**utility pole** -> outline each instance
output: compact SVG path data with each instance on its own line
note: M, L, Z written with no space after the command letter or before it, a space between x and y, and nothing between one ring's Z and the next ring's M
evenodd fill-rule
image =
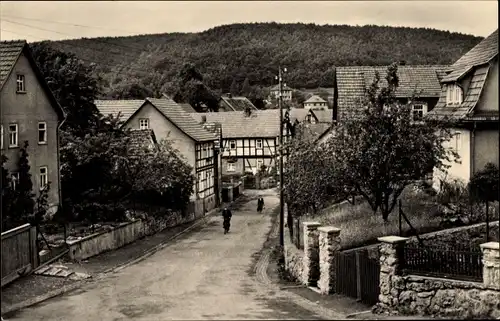
M279 72L278 76L279 86L279 97L278 104L280 112L280 121L279 144L279 157L280 163L279 161L280 177L280 205L279 238L280 246L284 246L284 206L283 183L283 108L283 104L282 100L283 100L282 94L283 86L283 81L282 76L283 72L287 72L285 67L282 71L281 66L279 66Z

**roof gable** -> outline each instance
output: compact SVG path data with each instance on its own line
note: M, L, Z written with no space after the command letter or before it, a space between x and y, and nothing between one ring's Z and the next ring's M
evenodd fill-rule
M15 40L13 41L4 41L0 42L0 91L3 89L6 82L10 76L21 55L24 55L29 62L32 70L34 73L39 83L45 92L52 106L58 115L60 121L65 118L65 113L49 87L45 79L37 65L31 53L29 46L25 40Z
M316 119L319 123L331 123L333 120L333 111L332 109L328 109L318 110L311 109L311 113Z
M482 65L487 63L498 55L498 29L484 39L478 44L460 58L447 70L450 73L443 77L442 82L453 82L458 80L473 69L473 67Z
M241 96L239 97L221 97L221 101L222 100L234 111L243 111L246 109L244 108L249 108L253 110L258 110L251 102L248 98Z
M290 120L292 123L296 121L301 122L303 122L306 118L309 112L309 109L299 108L291 108L289 111L289 116Z
M326 101L319 96L315 95L312 96L304 102L304 104L309 103L327 103Z
M116 118L120 113L120 121L127 122L131 117L134 114L142 107L145 102L146 101L142 100L130 99L132 100L95 100L94 103L98 109L100 113L105 116L112 115Z
M275 137L279 136L280 120L279 110L275 109L270 110L262 110L252 111L251 115L246 117L245 112L239 111L216 113L218 112L200 113L194 113L189 115L201 123L204 116L207 123L220 123L222 126L222 134L224 138L237 138L260 137Z

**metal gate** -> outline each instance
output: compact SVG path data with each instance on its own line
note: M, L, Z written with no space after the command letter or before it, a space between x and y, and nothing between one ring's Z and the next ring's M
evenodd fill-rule
M339 252L336 253L336 293L350 297L367 304L372 305L378 303L379 289L380 266L378 258L370 258L367 250L360 250L359 251Z

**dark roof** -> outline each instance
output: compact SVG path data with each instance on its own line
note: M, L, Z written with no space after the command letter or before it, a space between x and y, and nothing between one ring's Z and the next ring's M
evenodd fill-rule
M0 90L2 90L5 84L20 56L23 54L29 62L34 73L39 83L47 95L60 120L65 119L65 112L56 99L49 87L44 77L38 67L31 53L29 46L25 40L15 40L11 41L4 41L0 42Z
M101 113L105 115L111 114L117 116L119 112L124 116L120 119L126 122L144 105L148 102L155 107L170 121L184 133L196 141L208 141L216 139L215 134L211 133L198 124L193 118L189 116L191 114L185 112L182 107L171 99L167 98L156 99L152 98L146 98L146 100L97 100L95 103Z
M282 91L292 91L294 90L286 85L283 85L282 87ZM274 86L269 90L272 91L279 91L279 84Z
M314 141L318 139L322 134L330 128L331 124L325 123L309 124L303 123L301 126L301 131L302 137L308 140Z
M180 106L172 100L164 99L160 99L146 98L146 101L148 101L154 106L168 119L182 131L186 134L192 138L197 141L207 141L216 140L216 135L206 130L200 125L187 113L185 113L181 106Z
M147 148L152 151L158 148L157 143L156 137L153 130L149 129L145 130L139 130L131 130L129 135L130 135L129 145L128 146L130 154L139 156L143 154L142 152Z
M317 110L311 109L311 113L316 119L319 123L331 123L333 120L333 110L331 109L319 109Z
M315 95L312 96L304 102L304 104L309 103L327 103L327 101L326 101L319 96Z
M0 42L0 86L2 86L7 79L10 73L22 52L26 44L27 44L25 40L15 40L13 41L4 41Z
M202 117L205 117L207 123L220 123L222 126L222 132L223 138L234 138L257 137L275 137L279 136L280 121L279 114L279 110L275 109L270 110L262 110L252 111L251 116L246 116L244 112L237 111L233 112L226 112L192 113L191 116L200 122L202 122Z
M306 117L309 112L309 109L299 108L291 108L289 112L290 121L293 123L294 121L303 122L304 121Z
M487 63L498 55L498 28L490 35L456 61L456 62L447 69L448 74L442 79L442 82L454 82L458 80L471 70L473 67L482 65Z
M244 97L240 96L242 97L221 97L221 100L225 102L233 111L244 111L247 107L253 110L258 110L251 102L248 98Z
M144 104L145 100L95 100L94 103L102 115L107 116L111 114L116 117L120 112L120 120L125 122L128 121L131 116Z
M359 111L354 109L359 107L364 98L366 90L372 84L377 70L381 78L378 86L383 87L387 86L387 82L385 78L387 66L349 66L347 67L336 67L336 74L338 93L338 105L339 119L348 115L354 115ZM447 66L439 65L407 65L398 67L399 86L396 91L396 97L401 98L410 98L415 94L420 97L439 97L441 90L440 80Z

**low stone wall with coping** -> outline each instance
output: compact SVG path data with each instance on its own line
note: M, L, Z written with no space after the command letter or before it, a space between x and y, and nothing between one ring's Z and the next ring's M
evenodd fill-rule
M83 237L83 238L65 242L69 247L68 257L72 260L79 261L108 251L117 249L144 237L150 235L157 233L165 229L192 222L205 216L208 211L215 210L215 200L206 197L204 200L197 200L190 204L188 213L184 215L178 212L170 214L167 219L159 218L137 219L131 222L122 223L108 231L104 231Z
M490 242L480 245L483 252L483 283L410 275L403 275L401 268L401 252L407 238L395 236L389 236L378 239L382 242L380 246L380 290L379 301L374 308L374 312L388 314L419 315L429 315L459 318L500 318L500 265L499 242Z

